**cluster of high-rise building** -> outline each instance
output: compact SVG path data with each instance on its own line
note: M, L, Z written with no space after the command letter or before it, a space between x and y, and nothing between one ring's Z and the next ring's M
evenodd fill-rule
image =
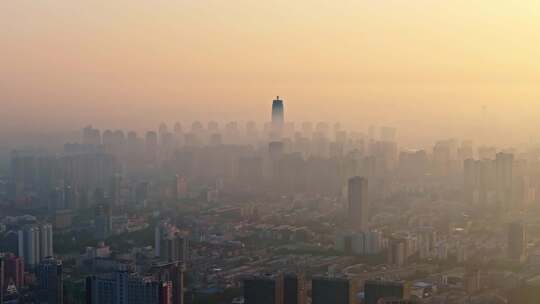
M23 259L26 266L32 268L39 264L41 261L54 256L53 245L53 232L52 225L48 224L44 224L40 225L28 225L21 228L17 233L17 250L12 252L17 252L19 257Z
M86 300L86 304L99 304L103 303L118 304L184 304L184 266L182 262L175 262L155 265L144 274L135 273L126 271L118 271L104 275L98 276L90 276L86 278L85 286Z
M326 304L330 303L341 304L353 304L361 302L365 304L404 303L410 298L410 293L409 286L404 282L379 280L381 281L370 280L365 281L362 287L356 280L343 277L314 276L309 283L306 281L304 275L288 274L270 274L254 276L244 279L243 283L244 299L244 304L307 304L307 292L311 294L310 298L312 304Z
M180 260L181 261L189 261L189 242L187 238L181 234L177 227L166 222L162 222L155 227L154 245L155 255L157 257L164 261L171 262Z
M528 168L526 160L516 160L513 154L509 153L500 152L495 155L495 158L487 158L476 160L467 158L464 162L464 190L467 200L472 203L484 206L494 206L504 210L512 210L521 209L534 200L536 186L531 185L531 178L535 177L537 173L531 168Z
M238 304L306 304L461 303L447 299L469 299L471 303L486 303L470 297L498 294L497 277L517 289L523 281L533 285L540 255L536 234L537 191L540 185L540 149L519 150L480 146L476 150L472 142L453 139L436 141L431 149L409 149L398 145L395 127L371 127L365 132L348 132L339 124L305 122L298 125L285 119L285 102L278 96L272 103L270 121L262 125L252 122L209 122L175 123L171 129L165 123L140 135L136 131L102 130L89 126L82 129L80 141L67 143L57 152L19 150L12 152L9 177L0 179L0 203L7 215L0 220L0 299L46 303L190 304L202 299L217 299ZM518 270L518 278L485 269L502 261ZM189 286L184 286L184 273L189 272ZM74 301L73 294L84 295L84 300ZM524 264L534 270L520 270Z

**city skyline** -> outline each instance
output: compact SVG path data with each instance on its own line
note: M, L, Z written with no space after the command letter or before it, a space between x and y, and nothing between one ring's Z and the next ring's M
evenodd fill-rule
M242 1L234 4L215 2L208 6L192 1L177 3L160 1L151 5L144 1L120 1L104 4L94 0L86 3L67 1L22 1L2 3L0 12L3 28L0 37L5 42L0 81L2 88L0 99L4 111L13 114L0 121L0 127L26 131L57 131L91 123L112 128L128 125L138 128L148 128L161 121L200 119L245 120L265 121L268 96L283 95L288 101L288 118L294 121L338 121L356 128L379 123L403 129L402 135L410 142L431 140L449 132L454 136L486 137L479 128L487 128L493 141L528 141L535 133L540 92L536 87L540 74L535 58L540 46L532 42L540 25L537 18L540 7L533 1L523 1L519 5L486 1L447 1L438 4L428 1L378 3L374 2L345 2L337 6L320 0L308 3L276 1L272 5ZM489 127L483 127L484 109L487 109ZM14 117L25 117L24 122Z
M540 1L507 2L484 0L385 0L381 1L275 0L270 1L172 0L18 0L0 2L0 129L0 304L31 303L58 304L536 304L540 302L540 67Z

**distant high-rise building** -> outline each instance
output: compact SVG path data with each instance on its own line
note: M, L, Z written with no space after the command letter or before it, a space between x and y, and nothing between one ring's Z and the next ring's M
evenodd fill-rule
M120 174L116 174L111 178L109 186L109 195L110 201L113 206L117 206L120 205L121 201L121 195L122 177Z
M174 199L179 199L186 198L188 194L188 186L187 179L183 176L177 174L175 177L173 187L172 195Z
M499 206L503 206L505 210L510 207L513 202L512 197L513 174L514 158L513 154L500 152L496 154L495 164L496 176L496 190L497 202Z
M53 258L49 258L44 260L40 263L36 269L36 275L39 286L38 297L42 301L46 303L53 304L63 304L63 285L62 262L59 260Z
M306 295L305 284L303 275L299 275L290 273L292 274L285 274L283 277L283 304L306 304Z
M3 286L4 291L9 285L13 284L19 290L24 284L24 264L22 258L8 252L3 258L4 266L3 276L4 280L2 287Z
M154 238L154 244L155 256L160 258L161 260L169 262L175 262L179 261L186 262L189 258L189 243L188 239L180 235L176 226L166 223L161 223L155 227Z
M182 126L180 122L176 122L174 126L174 135L175 147L178 148L183 142L183 131Z
M40 255L41 259L43 259L48 258L53 256L53 228L51 224L44 224L39 227L40 235L39 239L40 241Z
M122 271L119 271L111 275L98 277L96 276L86 277L86 304L92 304L179 304L171 301L171 281L161 281Z
M108 237L112 234L112 212L111 207L105 203L101 203L95 206L95 220L94 218L95 225L95 236L99 239L104 239Z
M162 296L161 299L171 299L170 304L184 304L184 275L185 267L183 262L176 261L171 263L159 264L151 268L149 272L155 279L164 282L170 282L171 289L170 296ZM165 303L170 303L168 302L160 302L160 304Z
M324 277L314 277L312 280L312 304L352 304L357 303L356 297L357 287L354 281L346 278Z
M388 258L387 263L393 265L399 266L403 266L405 264L407 256L407 249L406 242L404 239L394 238L390 240L388 246Z
M204 128L202 123L199 121L194 121L191 126L191 132L198 134L202 132Z
M348 211L349 221L351 226L362 231L367 231L369 227L369 223L368 186L368 180L365 178L356 176L358 177L353 177L348 180Z
M18 255L24 259L24 264L31 268L32 268L39 264L41 260L53 256L53 234L52 225L48 224L44 224L42 225L32 225L24 227L18 233Z
M245 304L283 304L283 275L267 275L265 276L258 276L244 279L244 292Z
M82 141L83 145L97 146L101 144L101 137L100 132L98 129L94 129L91 125L86 127L85 127L82 132Z
M258 133L257 129L257 125L254 121L250 121L246 123L246 132L247 136L251 138L251 139L255 139Z
M515 260L522 261L526 256L526 232L525 228L523 224L519 222L514 222L509 224L508 229L508 245L507 249L508 257Z
M284 120L284 107L283 100L281 100L278 95L277 97L274 101L273 99L272 108L272 123L274 127L279 127L283 126Z
M146 133L145 140L145 150L146 158L149 162L153 163L157 160L158 152L158 134L154 131L149 131Z
M222 145L223 143L222 135L218 133L214 133L210 135L209 144L209 145L214 147Z
M135 201L139 204L144 204L148 198L149 188L149 183L147 182L141 182L137 184L135 188Z
M284 146L283 142L279 141L273 141L269 143L268 146L269 155L272 160L275 160L279 158L283 155L284 151Z
M262 158L256 157L241 157L238 161L238 180L242 185L257 186L262 182L263 178L263 162Z
M11 162L10 166L11 172L11 196L10 194L11 199L16 200L21 198L25 195L27 191L31 190L35 190L36 186L37 175L37 171L36 158L32 155L19 151L14 151L11 156Z
M301 126L302 134L306 137L310 138L313 132L313 123L311 122L303 122Z
M19 256L23 257L24 261L27 266L33 267L38 264L40 260L39 249L39 228L32 226L27 226L18 232L18 238L19 236L18 245L19 246L18 253Z
M473 293L479 290L481 286L480 283L480 271L477 267L466 267L466 270L464 275L463 280L464 289L469 293Z
M168 262L187 261L189 257L189 241L184 237L175 235L173 236L168 236L162 239L160 243L161 248L160 249L161 256L160 257L164 260Z
M113 132L110 130L108 129L104 131L102 135L102 142L105 147L106 150L107 148L107 151L110 151L114 145L114 139Z
M365 304L378 304L382 300L386 298L409 299L409 294L408 285L403 282L384 281L374 280L369 280L364 283Z
M168 132L168 128L166 124L163 122L159 124L158 131L160 135L165 133Z

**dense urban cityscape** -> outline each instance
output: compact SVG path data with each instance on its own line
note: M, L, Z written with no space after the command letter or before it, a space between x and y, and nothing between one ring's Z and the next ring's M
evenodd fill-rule
M67 142L56 150L39 147L11 147L7 169L0 177L0 303L173 304L357 304L410 303L447 304L536 303L540 281L540 195L540 146L504 147L478 145L467 139L449 138L434 142L430 148L412 149L400 145L398 129L387 126L373 126L364 131L347 130L338 123L291 122L286 119L286 104L279 96L272 103L269 123L252 122L190 122L160 123L157 129L140 134L126 130L101 130L96 126L83 126L79 141Z

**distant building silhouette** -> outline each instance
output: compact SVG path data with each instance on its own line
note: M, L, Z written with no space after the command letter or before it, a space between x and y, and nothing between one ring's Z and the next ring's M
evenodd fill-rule
M123 271L119 271L111 275L99 277L93 276L86 278L86 304L100 304L104 303L119 304L179 304L183 302L176 303L172 301L171 281L152 280Z
M244 292L245 304L283 304L283 275L263 275L247 278L244 281Z
M36 269L36 275L38 282L38 297L42 303L59 304L63 304L63 284L62 261L51 257L41 262Z
M509 224L508 229L508 246L507 250L508 258L516 260L521 261L526 258L526 233L525 228L523 224L519 222L514 222Z
M284 107L283 100L281 100L278 95L274 101L273 99L272 108L272 115L271 117L273 126L277 127L281 127L283 125L284 121Z
M408 299L409 296L409 292L407 284L403 282L383 281L373 280L364 282L365 304L378 304L382 300L386 298L399 299Z
M352 304L357 303L356 297L357 287L354 281L346 278L322 277L315 277L312 281L312 304L326 304L330 303L335 304Z
M283 304L306 304L305 284L303 275L291 274L284 275L283 280Z
M353 177L348 180L348 215L351 226L362 231L368 230L369 226L369 220L368 189L368 180L365 178L356 176L358 177Z

